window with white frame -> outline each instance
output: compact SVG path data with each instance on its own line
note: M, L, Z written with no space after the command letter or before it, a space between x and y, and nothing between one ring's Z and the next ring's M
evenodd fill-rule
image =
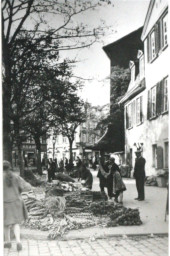
M142 96L140 96L140 97L136 99L136 123L138 126L141 122L142 124Z
M164 168L168 168L169 166L169 142L165 142L164 145L165 158L164 159Z
M156 115L156 86L154 86L151 90L151 117L155 117Z
M144 56L140 56L142 57L139 59L139 65L140 75L140 79L144 78Z
M169 111L168 110L168 78L165 78L163 81L163 112Z
M127 128L132 128L132 103L130 103L127 107L127 120L128 118L127 123Z
M153 32L152 32L150 37L151 49L151 60L153 60L156 56L156 50L155 52L156 48L155 33L154 29Z
M147 39L148 60L148 62L152 61L154 58L160 54L162 49L166 47L168 44L168 20L167 9L165 12L159 19L155 24L152 30Z
M163 38L163 47L165 47L168 43L168 26L167 28L168 24L168 15L167 14L163 17L162 22L162 30L163 36L162 34Z

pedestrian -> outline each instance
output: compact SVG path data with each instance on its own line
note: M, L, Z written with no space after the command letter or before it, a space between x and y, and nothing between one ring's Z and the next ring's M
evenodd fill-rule
M118 166L115 162L115 158L111 158L111 160L109 168L113 178L113 190L115 198L115 202L123 204L123 193L126 189L126 187L123 181L121 176L119 167ZM119 197L119 201L118 199Z
M51 177L53 181L55 178L56 166L56 162L54 158L51 163Z
M134 169L134 177L136 181L136 185L138 196L135 200L142 201L145 199L144 189L145 175L145 166L146 160L142 157L141 152L142 151L138 150L134 153L136 154L136 159Z
M23 180L22 178L13 172L12 171L11 164L7 161L3 161L3 192L4 214L4 248L11 248L12 244L11 243L10 232L11 228L13 228L17 246L17 251L18 251L22 250L22 246L20 236L20 224L27 219L28 216L26 207L21 197L21 192L26 191L28 191L32 189L31 185Z
M81 178L81 173L82 175L81 171L82 167L82 162L79 156L77 156L76 163L76 167L78 175L78 182Z
M89 169L88 169L84 163L82 163L82 176L83 186L90 190L92 189L93 181L93 176Z
M99 184L101 192L105 192L104 191L105 186L107 188L108 196L109 199L112 199L113 195L113 179L112 174L113 173L109 172L109 155L107 154L103 155L103 153L99 159L99 170L97 176L99 179Z
M48 182L51 182L52 180L53 175L52 172L52 159L50 159L52 158L48 159L48 165L47 169L48 175Z

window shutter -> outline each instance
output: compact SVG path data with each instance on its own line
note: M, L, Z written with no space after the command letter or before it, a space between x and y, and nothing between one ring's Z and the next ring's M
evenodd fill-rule
M150 34L147 38L147 61L150 62L150 50L151 52L150 45Z
M161 83L159 82L156 86L156 111L158 117L161 113Z
M143 122L143 110L142 99L142 95L140 98L140 122Z
M160 109L161 113L164 112L164 81L163 79L160 83L160 96L161 104Z
M163 148L160 146L158 146L157 149L156 154L157 152L157 169L162 169L163 167Z
M128 107L126 105L126 130L129 126L129 122L128 113Z
M155 27L155 49L156 55L159 53L160 47L159 30L159 24L156 24Z
M149 90L148 93L148 99L147 112L147 119L150 119L151 115L151 90Z

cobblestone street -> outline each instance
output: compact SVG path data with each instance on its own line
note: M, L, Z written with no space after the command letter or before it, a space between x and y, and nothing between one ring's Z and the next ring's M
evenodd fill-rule
M4 256L87 256L123 256L157 256L159 255L164 256L168 255L168 236L133 236L129 237L123 236L125 237L116 237L105 239L98 239L96 240L92 238L88 240L74 240L62 241L58 241L26 240L22 240L23 249L20 253L16 252L16 244L13 242L11 250L5 248L4 252Z

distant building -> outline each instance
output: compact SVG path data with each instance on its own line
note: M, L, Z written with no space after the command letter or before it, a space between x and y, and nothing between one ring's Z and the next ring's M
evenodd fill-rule
M169 118L168 111L168 72L169 68L167 64L168 62L168 36L167 32L168 20L168 1L166 0L159 1L151 0L145 20L141 38L144 43L144 52L138 49L138 54L136 55L139 65L138 67L132 58L129 64L131 72L131 80L127 92L120 102L120 104L124 104L125 116L125 155L126 163L134 167L135 157L134 152L139 148L143 151L143 155L146 159L146 175L156 174L156 170L167 169L169 168L168 157L169 146L168 137L168 122Z
M101 135L101 131L96 129L96 127L98 123L101 118L106 117L109 113L109 104L107 104L103 106L91 106L91 104L87 103L86 104L86 117L87 115L86 121L77 127L75 135L75 139L73 143L73 159L74 161L78 155L79 157L89 159L95 155L95 153L90 147L94 145L100 137ZM61 134L57 135L54 135L54 131L52 128L49 133L49 137L47 140L47 157L50 158L55 158L58 160L56 161L64 160L64 158L70 158L69 147L69 142L67 138Z
M36 167L36 157L37 155L35 142L31 135L22 143L22 148L24 163L25 167ZM47 155L47 149L46 136L43 136L41 139L41 160L46 159ZM18 150L15 142L13 143L12 154L12 161L13 167L18 167Z

